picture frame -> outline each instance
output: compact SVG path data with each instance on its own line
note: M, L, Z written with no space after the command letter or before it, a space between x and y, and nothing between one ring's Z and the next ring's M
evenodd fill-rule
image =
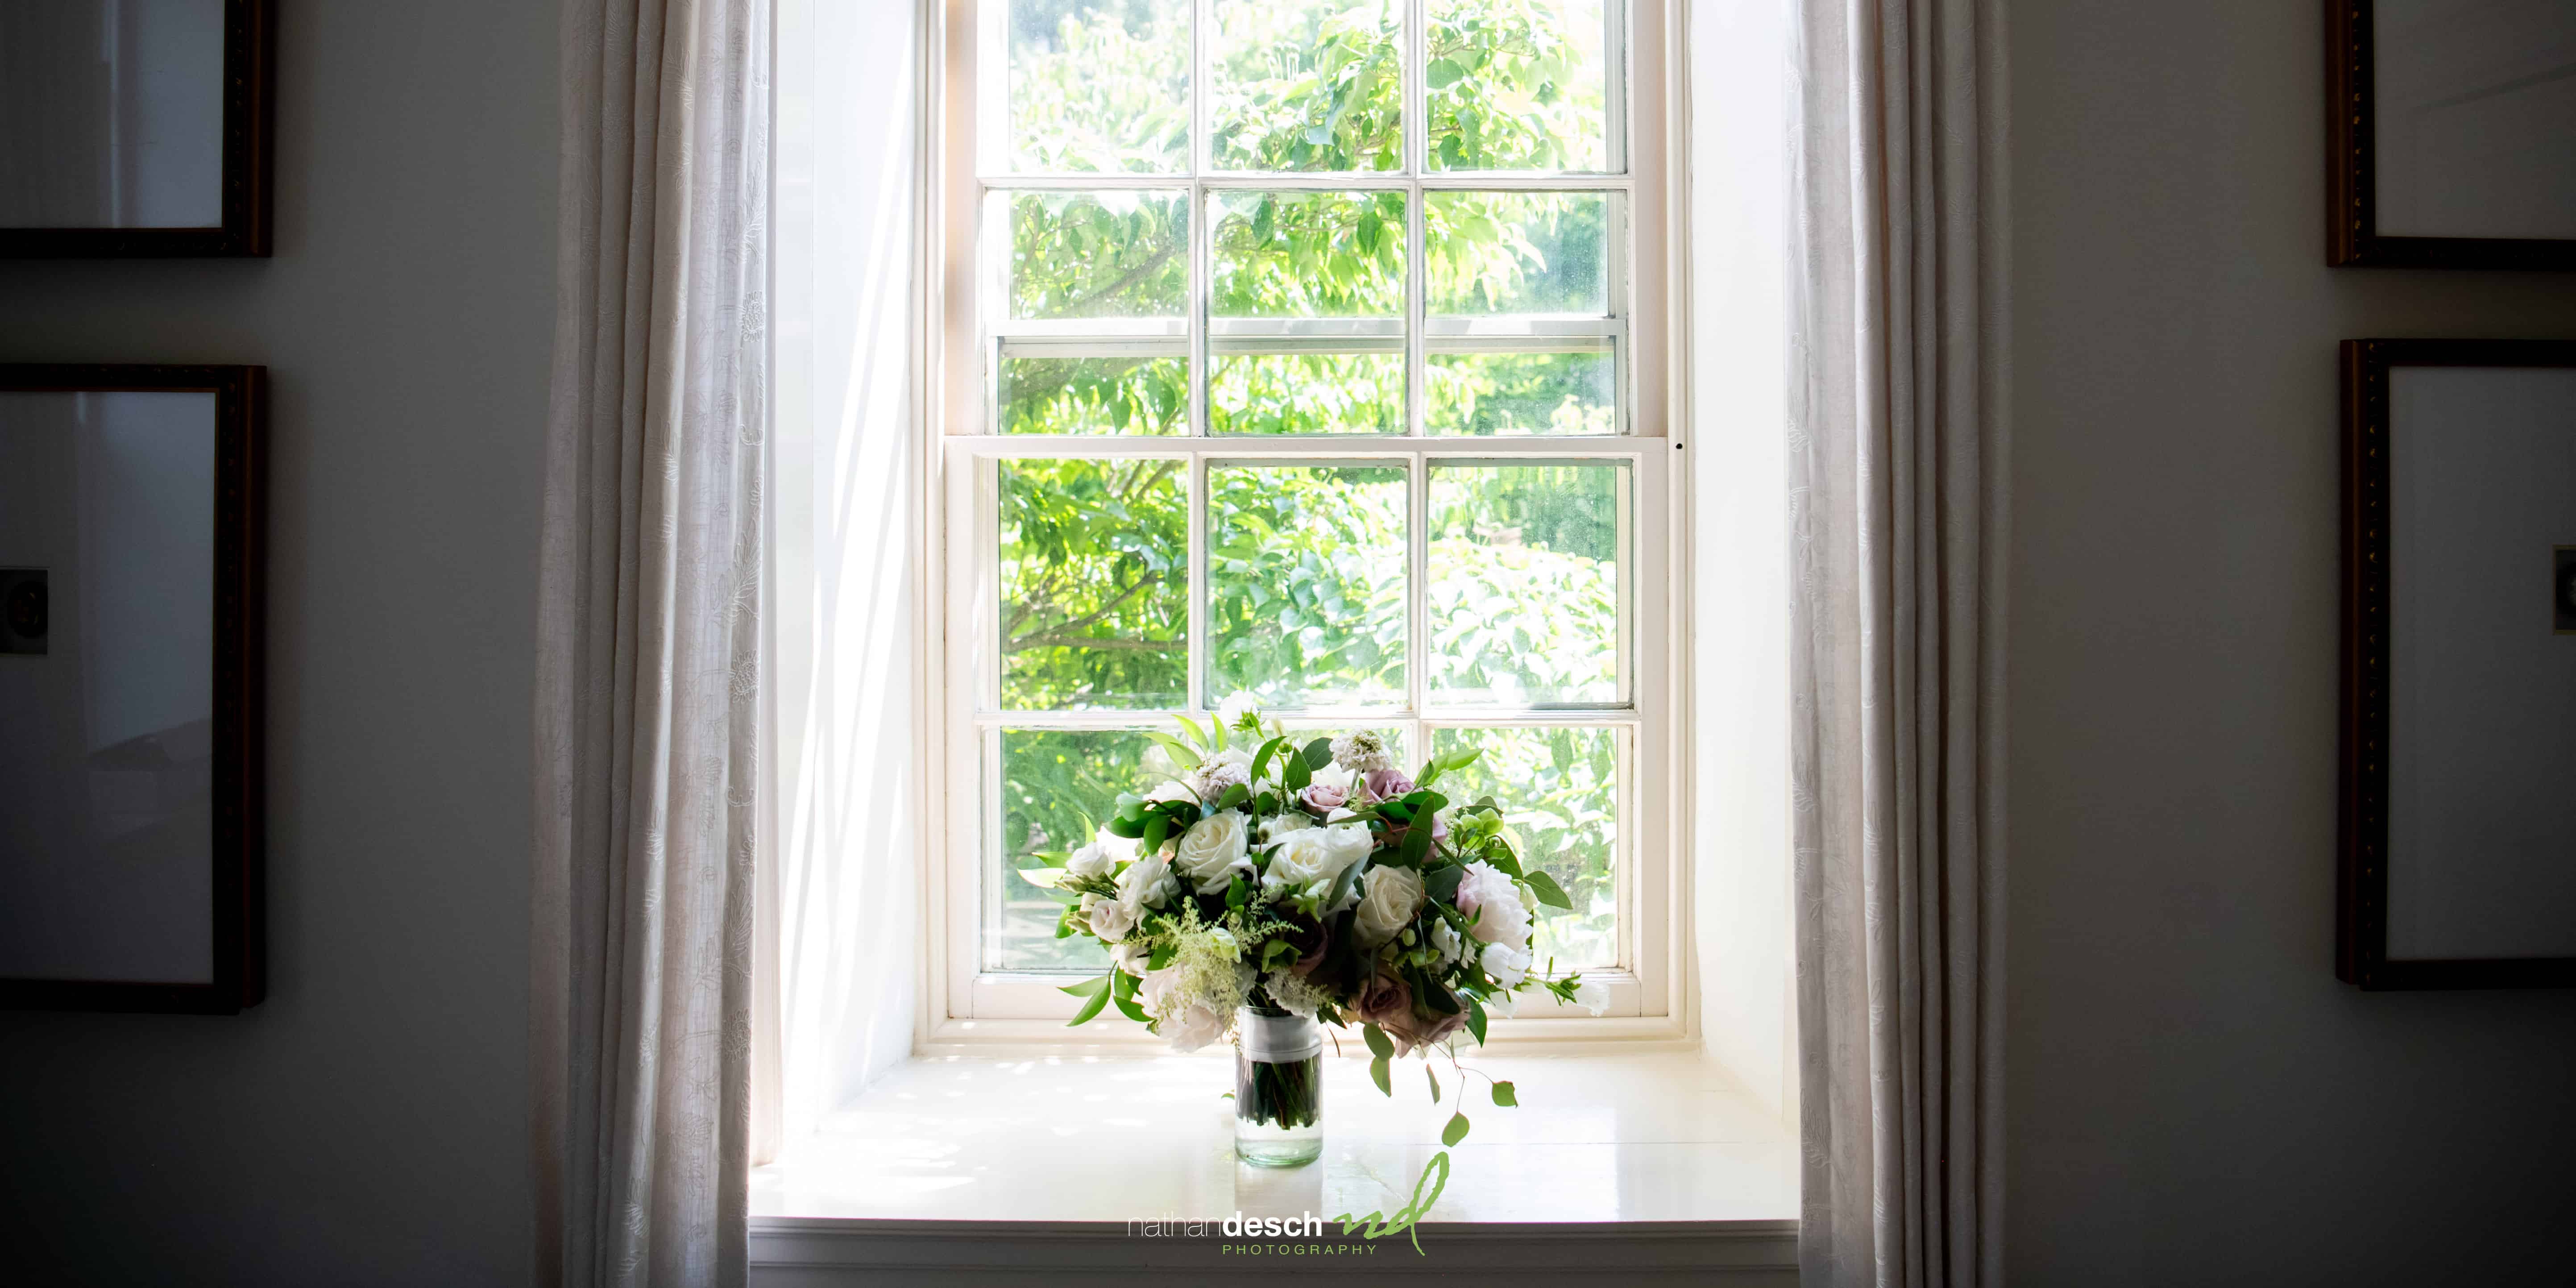
M0 0L0 37L18 36L0 73L0 258L267 257L271 254L275 123L275 0L177 0L161 6L104 6L96 0ZM207 120L207 106L219 101L218 120Z
M265 369L251 365L0 365L0 580L0 708L15 731L0 752L0 1009L237 1013L265 996L264 834Z
M2539 0L2327 0L2328 264L2339 267L2576 270L2576 73L2576 7Z
M2343 343L2343 510L2337 922L2337 977L2365 989L2576 987L2576 834L2551 834L2549 819L2576 820L2576 680L2576 631L2567 630L2576 527L2576 341L2362 339Z

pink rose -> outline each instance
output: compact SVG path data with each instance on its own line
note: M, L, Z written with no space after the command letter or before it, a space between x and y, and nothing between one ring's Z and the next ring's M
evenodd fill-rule
M1343 807L1348 803L1349 793L1346 787L1314 782L1302 792L1302 801L1311 808L1326 812Z

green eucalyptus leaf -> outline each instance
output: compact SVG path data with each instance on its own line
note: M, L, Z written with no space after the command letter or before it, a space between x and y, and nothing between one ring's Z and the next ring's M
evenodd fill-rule
M1394 1043L1374 1022L1363 1026L1363 1038L1372 1054L1381 1059L1392 1058L1394 1051Z
M1444 1128L1441 1137L1444 1146L1454 1147L1469 1134L1470 1126L1469 1121L1463 1112L1455 1113Z
M1426 1063L1425 1068L1426 1077L1429 1081L1430 1093L1435 1104L1442 1100L1442 1091L1435 1071Z
M1466 1026L1479 1045L1483 1045L1486 1040L1488 1021L1485 1010L1477 999L1471 997L1466 999L1468 1011Z
M1371 1060L1370 1074L1378 1089L1385 1095L1391 1098L1390 1057L1386 1055L1378 1055Z
M1310 770L1321 769L1332 763L1332 739L1325 737L1318 737L1307 744L1303 750L1303 757Z
M1516 1091L1513 1083L1509 1081L1496 1081L1492 1086L1492 1098L1495 1105L1502 1107L1517 1107Z

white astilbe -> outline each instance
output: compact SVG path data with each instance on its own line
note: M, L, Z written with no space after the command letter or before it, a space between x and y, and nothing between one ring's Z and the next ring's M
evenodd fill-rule
M1195 911L1184 908L1183 921L1172 937L1173 956L1165 968L1145 972L1139 993L1145 1009L1155 1018L1156 1031L1182 1053L1194 1051L1223 1037L1257 974L1249 964L1242 962L1239 944L1229 931L1199 923Z
M1314 1018L1320 1006L1331 1000L1329 992L1313 983L1308 978L1285 971L1273 971L1263 977L1263 987L1273 1001L1290 1013L1310 1019Z

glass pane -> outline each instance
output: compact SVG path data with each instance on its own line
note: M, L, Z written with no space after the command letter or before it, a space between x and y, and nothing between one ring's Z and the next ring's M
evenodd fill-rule
M1181 357L1053 358L1003 356L998 365L1001 433L1012 434L1173 435L1186 433L1188 412L1187 361Z
M1405 193L1222 191L1211 194L1214 256L1211 311L1218 318L1287 318L1400 317L1405 309Z
M1570 897L1571 911L1540 905L1534 945L1534 973L1553 959L1556 972L1618 965L1617 906L1617 806L1620 731L1602 728L1443 728L1432 733L1433 753L1474 746L1483 752L1479 760L1443 779L1438 790L1453 800L1472 801L1491 794L1503 810L1524 870L1546 871Z
M1600 171L1610 168L1606 107L1610 90L1604 0L1427 0L1424 60L1430 169L1440 170L1486 169Z
M1395 0L1216 0L1209 111L1212 165L1219 170L1320 172L1398 170L1404 165L1401 122L1403 5Z
M1367 353L1224 354L1213 358L1208 402L1213 434L1402 434L1406 429L1404 360L1401 352Z
M1013 172L1180 172L1189 169L1189 0L1010 0L1008 11L1008 168Z
M1209 469L1208 572L1211 694L1251 693L1268 706L1387 704L1403 701L1405 685L1407 472L1399 467L1291 466L1216 466Z
M1426 431L1431 434L1513 436L1542 435L1608 435L1618 433L1615 353L1606 347L1574 352L1437 353L1427 355Z
M1620 503L1627 490L1626 465L1588 464L1433 466L1429 478L1426 622L1432 701L1440 703L1518 706L1575 703L1610 703L1618 701Z
M991 864L986 881L983 963L987 970L1075 970L1095 975L1106 965L1107 951L1086 936L1057 940L1054 932L1063 901L1057 893L1028 884L1016 872L1037 863L1028 856L1041 852L1065 853L1088 842L1092 829L1112 811L1119 792L1149 790L1157 781L1143 766L1151 744L1140 731L1001 730L1000 834L985 846Z
M1157 191L1047 192L994 193L993 201L1007 202L1011 259L1007 267L1010 318L1045 320L1184 316L1188 288L1188 201L1185 193Z
M1178 707L1186 704L1188 557L1188 469L1183 461L1143 459L1095 460L1063 459L1000 462L1000 636L1002 707L1015 710Z
M1428 309L1432 315L1542 314L1599 317L1608 316L1606 218L1610 200L1602 193L1440 192L1426 194L1425 224Z

